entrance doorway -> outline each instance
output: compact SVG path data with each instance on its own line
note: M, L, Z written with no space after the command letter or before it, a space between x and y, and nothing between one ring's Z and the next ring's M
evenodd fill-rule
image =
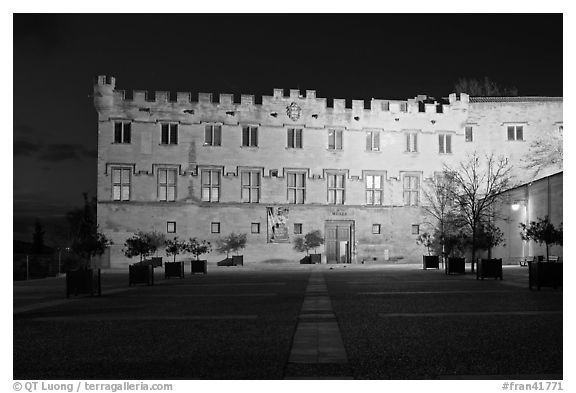
M331 264L338 263L351 263L352 248L354 237L354 221L348 220L330 220L325 222L326 246L326 253L327 263Z

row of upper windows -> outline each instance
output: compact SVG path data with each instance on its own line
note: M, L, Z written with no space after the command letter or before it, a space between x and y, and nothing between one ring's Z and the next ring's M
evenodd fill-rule
M201 170L201 201L206 202L219 202L221 197L221 170L215 169ZM257 171L241 171L241 201L245 203L259 203L261 196L261 173ZM161 168L157 172L157 192L158 200L168 202L176 200L177 196L176 181L177 169ZM131 185L131 168L116 167L112 169L112 200L117 201L127 201L131 199L130 193ZM306 174L302 172L287 172L286 197L287 203L294 204L304 204L306 200ZM344 204L346 199L345 175L338 173L327 174L327 204ZM365 175L365 204L370 205L383 205L384 175ZM418 205L420 196L420 175L406 174L403 178L403 191L404 205Z
M222 146L222 126L217 124L205 125L204 146ZM178 124L172 123L162 123L161 128L160 144L165 145L171 145L178 144ZM114 143L131 144L131 122L114 122ZM258 126L242 126L242 147L258 147ZM299 149L303 148L303 128L287 128L287 148ZM327 149L332 150L343 150L343 130L330 129L328 133L328 140ZM443 154L452 154L452 133L439 133L438 138L438 153ZM380 131L368 131L366 135L366 151L380 151ZM418 152L418 132L406 132L405 137L406 142L405 147L405 152ZM515 126L507 126L507 136L509 141L523 141L523 126L517 125ZM473 126L465 126L465 142L473 142Z
M250 222L250 230L251 234L257 234L261 233L261 222ZM221 222L210 222L210 233L215 234L221 233ZM167 233L176 233L177 231L176 221L167 221ZM300 235L303 233L303 223L293 223L293 234ZM382 234L382 224L372 224L372 234ZM418 235L420 232L420 224L411 224L411 235Z

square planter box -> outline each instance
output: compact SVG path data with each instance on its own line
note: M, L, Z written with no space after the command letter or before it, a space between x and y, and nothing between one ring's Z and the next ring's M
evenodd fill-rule
M89 294L92 296L96 295L101 296L101 269L77 269L66 272L66 296L67 298L72 294L76 296L80 294Z
M465 258L448 257L445 268L445 272L447 275L452 274L465 274Z
M150 261L153 268L160 267L162 267L163 262L162 261L162 257L152 257Z
M435 255L424 255L423 258L423 269L425 270L431 268L439 269L439 256Z
M309 264L313 263L311 261L310 255L306 255L308 256L304 256L301 260L300 258L300 264Z
M321 262L321 254L310 254L309 257L310 255L311 264L320 264Z
M477 267L476 275L476 279L493 278L498 278L503 279L502 266L502 259L481 259Z
M243 266L243 255L236 255L232 256L232 261L234 266Z
M207 274L207 260L191 260L191 274L201 273L203 274Z
M529 290L535 285L539 291L540 288L545 286L557 288L562 286L563 276L563 263L559 262L529 262Z
M184 278L184 263L182 262L167 262L164 264L165 270L165 278L175 277Z
M141 284L154 285L154 273L153 268L151 264L134 264L129 266L129 286L137 284Z
M217 262L217 266L233 266L233 262L232 258L225 258L224 260Z

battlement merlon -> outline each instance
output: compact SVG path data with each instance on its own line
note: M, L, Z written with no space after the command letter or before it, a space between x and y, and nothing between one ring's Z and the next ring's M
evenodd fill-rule
M401 100L379 99L373 98L367 103L363 100L352 100L351 108L346 108L346 99L334 98L330 107L326 98L317 98L315 90L306 90L303 96L300 89L290 89L288 95L284 95L284 89L274 88L272 96L262 96L262 104L256 104L255 96L242 94L240 98L240 103L234 103L234 94L218 94L217 99L210 93L198 93L197 101L192 101L192 94L188 92L177 92L175 96L171 96L168 91L156 91L154 99L150 99L147 91L139 90L133 90L132 99L126 98L124 90L115 90L116 82L115 77L99 75L94 86L94 105L99 112L112 109L116 105L142 107L154 109L169 110L171 106L189 107L189 109L211 106L222 109L233 111L239 108L260 110L264 107L278 106L279 110L294 102L302 107L319 112L325 112L329 110L333 113L342 113L348 111L355 115L371 111L376 113L387 112L394 114L403 112L412 114L421 113L442 115L453 110L460 111L468 109L469 101L469 95L464 93L457 94L452 92L447 99L430 102L432 99L423 94L411 99Z

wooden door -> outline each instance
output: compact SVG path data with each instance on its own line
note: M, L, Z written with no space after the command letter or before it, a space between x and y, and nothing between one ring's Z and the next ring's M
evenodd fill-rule
M326 226L325 230L326 236L326 251L327 263L351 263L351 251L353 227L353 222L349 221L326 221Z

